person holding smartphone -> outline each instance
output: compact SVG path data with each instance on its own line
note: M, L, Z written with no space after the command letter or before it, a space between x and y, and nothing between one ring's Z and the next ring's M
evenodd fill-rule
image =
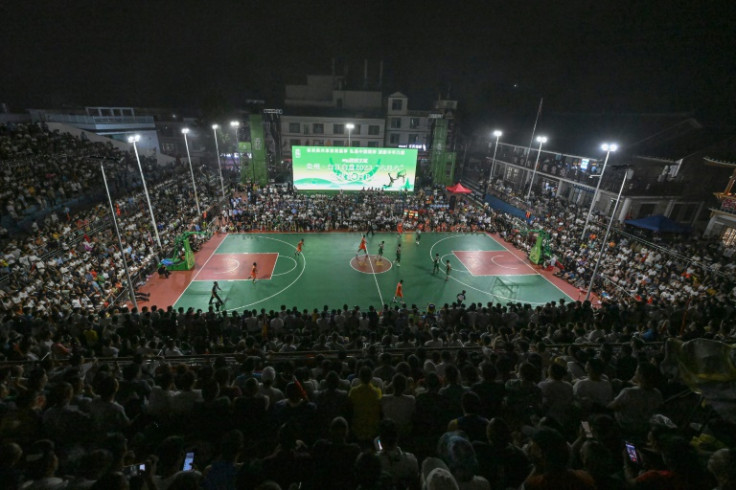
M378 459L381 463L382 472L391 475L392 481L398 484L414 488L419 470L417 458L413 453L405 452L398 446L399 438L399 427L392 419L383 419L379 425L379 436L374 439L374 448L377 452Z

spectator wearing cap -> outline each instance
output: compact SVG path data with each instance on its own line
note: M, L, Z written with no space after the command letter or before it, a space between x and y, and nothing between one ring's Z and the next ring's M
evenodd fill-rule
M440 437L437 447L437 454L446 465L457 482L460 490L490 490L490 484L485 478L479 475L479 465L474 448L470 441L460 432L447 432Z
M422 462L421 479L422 490L460 490L458 483L445 463L441 459L434 457L428 457Z
M531 443L529 449L529 456L533 464L532 472L525 481L523 488L527 490L548 490L559 489L592 490L596 489L594 479L586 472L582 470L573 470L568 467L570 453L566 441L558 431L544 427L535 431L531 438Z

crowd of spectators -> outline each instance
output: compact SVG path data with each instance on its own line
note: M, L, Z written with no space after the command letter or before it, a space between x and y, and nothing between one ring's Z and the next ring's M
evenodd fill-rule
M57 131L51 132L42 125L0 125L0 146L3 157L3 199L2 216L16 230L0 239L0 308L5 311L25 312L37 316L54 316L79 308L89 311L99 311L115 303L125 288L122 255L126 256L136 282L143 280L156 268L162 255L173 256L172 248L175 235L190 229L200 221L193 203L189 173L183 168L157 165L144 157L142 161L164 250L157 251L136 161L130 154L124 154L109 145L85 141ZM110 207L105 196L100 167L102 161L105 165L108 182L115 198L115 209L125 249L120 252L112 225ZM207 209L214 204L213 193L205 191L202 200L202 208ZM16 228L23 220L31 220L28 231ZM212 184L198 175L202 189Z
M382 231L395 230L399 221L403 222L408 230L419 227L426 231L447 231L461 229L477 231L490 230L491 211L474 205L468 201L462 201L451 211L448 197L440 186L421 188L415 194L387 193L381 190L368 189L355 193L326 195L322 194L302 194L289 189L285 186L272 186L263 190L255 202L246 196L232 198L229 209L223 211L227 222L225 230L234 231L336 231Z
M35 364L17 364L0 369L0 435L5 453L15 455L0 472L7 489L23 478L36 488L107 488L111 474L126 473L131 483L159 489L196 488L321 488L502 488L713 488L715 478L733 485L732 452L725 448L735 443L733 428L712 434L708 452L697 453L689 443L691 418L677 406L664 402L687 390L684 385L663 375L661 345L644 341L644 327L586 303L555 302L535 309L522 305L463 304L459 302L434 311L398 306L364 311L346 306L307 311L284 307L277 312L253 311L240 314L157 309L88 316L77 313L53 323L30 318L4 319L3 355L11 359L39 359ZM186 354L201 354L196 360L185 360Z
M543 230L549 237L550 254L545 264L559 276L582 290L587 291L596 263L600 256L600 266L592 288L608 306L625 305L628 309L647 308L647 320L652 322L650 338L656 338L664 329L675 335L686 327L690 336L701 337L704 329L715 330L728 327L733 316L736 291L733 275L736 265L732 259L735 248L713 239L677 236L667 240L658 236L658 243L642 240L615 225L601 253L601 244L607 223L593 219L583 238L584 215L574 207L550 197L536 197L532 203L533 218L528 224L507 215L497 217L496 222L501 236L523 249L530 250L536 240L537 233L524 230Z
M53 208L27 236L4 241L0 353L9 363L0 368L0 488L188 489L311 488L319 489L654 488L681 489L736 488L734 427L721 419L721 432L705 426L698 452L691 442L693 414L675 402L690 391L677 379L664 376L662 340L673 337L731 340L735 337L730 251L713 242L684 241L657 249L621 234L612 236L602 267L604 280L595 284L602 305L561 300L544 305L457 303L427 307L378 305L367 308L334 305L310 310L285 305L278 311L215 312L153 307L130 311L114 304L124 252L138 270L155 270L154 249L143 198L135 186L118 189L117 201L126 250L117 250L109 223L109 208L103 203L65 216ZM534 223L523 223L465 200L452 209L440 189L427 188L412 196L367 190L353 195L300 195L285 189L267 188L233 196L213 224L224 230L393 230L401 218L408 229L494 231L520 248L529 248L533 235L524 228L545 229L551 237L548 266L579 287L589 278L600 246L601 225L595 223L584 240L574 210L549 198L536 198ZM186 173L146 167L154 175L151 193L164 242L201 221L193 209ZM65 172L60 155L46 156L48 141L63 142L69 138L31 126L0 130L10 161L25 155L48 162L47 171ZM129 158L72 139L78 170L68 188L82 193L99 185L88 156L120 157L122 181L135 182ZM14 210L30 208L26 187L43 188L25 174L12 197ZM700 256L683 261L692 250ZM46 201L51 209L63 200Z

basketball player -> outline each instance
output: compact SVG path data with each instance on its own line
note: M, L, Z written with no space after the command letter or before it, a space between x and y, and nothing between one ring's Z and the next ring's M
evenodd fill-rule
M362 236L358 251L356 253L356 258L361 250L365 253L366 257L368 255L367 248L367 242L366 237L367 236L363 235Z
M297 256L301 255L303 247L304 241L304 239L302 239L298 242L295 254L295 256Z
M254 262L251 269L250 277L248 277L252 279L253 284L255 284L257 276L257 264L258 263ZM449 265L449 260L448 263Z
M400 298L402 302L403 300L403 279L401 279L398 283L396 287L395 294L392 300L392 302L397 302L397 298Z

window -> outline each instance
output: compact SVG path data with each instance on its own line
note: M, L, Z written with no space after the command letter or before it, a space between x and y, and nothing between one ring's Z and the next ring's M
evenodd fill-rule
M351 141L351 146L354 147L359 147L361 146L360 141L352 140Z
M403 107L403 100L401 99L392 99L392 110L397 111L401 111Z
M352 135L360 135L361 133L361 126L360 124L356 124L355 123L354 128L351 132Z
M401 127L401 118L392 118L390 127L393 129L400 129Z
M316 134L324 134L324 124L320 123L314 123L313 126L313 133Z
M392 133L394 134L390 134L390 144L399 144L399 141L400 135L396 133Z
M300 132L300 124L298 123L289 123L289 133L294 133L299 134Z
M333 146L340 147L344 146L344 140L334 140L333 142Z
M410 117L410 129L417 129L420 125L420 118L416 117L412 117L411 119Z
M333 133L336 134L344 134L344 124L334 124L333 127Z
M380 126L376 125L369 125L368 130L368 134L371 135L379 135L380 133Z
M291 139L290 142L292 146L300 146L301 144L301 140L299 139Z
M374 141L370 141L367 143L367 147L378 147L378 142Z
M721 235L721 239L724 245L728 247L736 245L736 229L729 227L725 227L725 228Z
M315 139L313 140L312 141L312 145L315 146L324 146L324 140L320 139Z
M408 144L417 144L418 138L418 134L409 134L408 139Z

